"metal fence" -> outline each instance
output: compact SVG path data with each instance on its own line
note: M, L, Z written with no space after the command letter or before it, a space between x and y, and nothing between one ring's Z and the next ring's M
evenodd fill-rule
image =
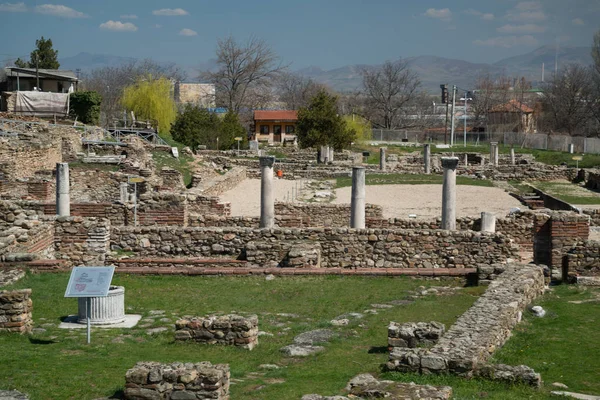
M455 130L454 143L458 145L475 145L493 142L525 148L568 152L571 143L576 153L600 154L600 138L589 138L577 136L559 135L554 135L542 133L498 132L469 132L465 134L463 130ZM373 129L371 141L376 142L385 142L394 143L398 142L427 143L444 143L446 138L447 143L451 143L451 134L450 129L446 135L442 132L413 131L405 130L391 130Z

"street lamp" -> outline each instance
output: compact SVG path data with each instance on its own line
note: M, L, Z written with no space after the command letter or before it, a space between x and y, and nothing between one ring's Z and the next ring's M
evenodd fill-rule
M464 123L464 136L463 134L464 147L468 146L467 145L467 133L466 135L467 129L467 121L468 105L468 101L472 101L472 98L468 97L467 96L467 92L465 92L464 98L460 98L460 100L464 101L464 113L463 117Z

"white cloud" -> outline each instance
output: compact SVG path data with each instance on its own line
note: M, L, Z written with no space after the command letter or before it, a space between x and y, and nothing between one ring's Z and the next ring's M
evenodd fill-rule
M539 44L537 39L530 35L525 35L523 36L507 36L491 38L486 40L477 40L473 41L473 44L482 46L499 47L509 48L517 46L535 46Z
M484 20L494 20L495 18L494 14L490 13L484 13L480 11L472 9L468 9L462 12L469 15L473 15L479 17Z
M138 16L134 14L124 14L126 15L121 15L120 18L123 19L138 19Z
M17 3L1 3L0 6L0 12L26 12L27 10L25 3L21 2Z
M161 9L152 11L153 15L162 16L182 16L190 14L187 11L180 8L175 8L177 9Z
M109 20L109 21L103 23L98 26L102 29L106 30L124 32L128 31L131 32L136 31L138 30L137 26L130 22L122 23L124 22L118 21Z
M184 36L197 36L197 32L191 29L185 28L179 32L179 35Z
M155 23L154 28L158 29L162 28L162 25L160 24L156 24Z
M522 33L542 33L546 31L546 27L534 24L512 25L508 24L496 29L498 32L503 33L515 34Z
M580 18L574 18L572 21L573 24L576 25L585 25L585 22Z
M450 10L448 8L440 9L430 8L423 14L426 16L432 18L444 20L449 20L452 18L452 14Z
M66 6L62 5L46 4L35 6L34 11L37 13L61 17L70 18L84 18L89 17L83 13Z
M524 1L518 3L514 8L507 13L507 18L511 20L525 22L534 22L543 21L547 19L545 12L543 11L541 2L537 1Z

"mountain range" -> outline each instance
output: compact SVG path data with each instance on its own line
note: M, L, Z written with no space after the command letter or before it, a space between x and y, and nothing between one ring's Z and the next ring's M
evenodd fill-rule
M428 55L406 58L409 67L418 74L424 89L433 92L439 91L439 85L443 83L453 84L464 89L474 88L477 78L482 75L488 74L493 77L501 76L514 77L524 77L535 85L541 81L542 73L542 63L545 67L545 79L547 80L552 76L557 59L559 69L570 63L586 65L592 64L592 60L589 47L564 46L557 49L553 46L543 46L531 52L503 59L493 63L477 63L461 60ZM360 72L363 67L374 67L378 65L358 64L325 70L317 66L312 66L296 70L297 73L329 86L337 91L350 91L360 88L362 82ZM83 72L106 66L115 66L133 61L133 58L99 54L92 54L83 52L75 56L60 59L61 68L73 70L79 69ZM193 66L187 65L179 65L182 70L187 73L188 81L195 81L199 71L216 67L216 61L212 59L204 63Z

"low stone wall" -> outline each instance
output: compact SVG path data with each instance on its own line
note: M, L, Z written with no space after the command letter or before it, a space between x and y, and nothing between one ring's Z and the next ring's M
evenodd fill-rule
M404 372L417 372L425 374L436 374L449 373L469 377L473 376L474 372L485 364L495 350L503 345L510 335L513 328L520 320L524 308L544 292L544 279L542 267L534 265L511 264L506 266L505 272L492 282L484 294L462 315L458 319L432 349L421 349L393 348L386 366L388 370Z
M31 298L32 289L21 289L23 290L5 291L0 291L0 332L30 333L33 327L32 312L33 304Z
M275 216L286 217L290 216L299 217L303 220L302 226L309 227L349 227L350 221L351 208L350 204L325 204L277 202L275 205ZM383 218L383 207L371 204L365 204L365 217L369 219Z
M302 243L321 243L321 267L364 268L374 267L395 268L457 268L484 263L504 262L508 258L519 259L518 247L503 235L468 231L422 230L395 230L328 228L290 229L196 228L163 227L113 227L111 235L111 243L124 249L135 253L135 257L217 257L245 259L253 264L264 266L268 263L280 263L292 247Z
M580 240L573 244L566 254L566 265L564 265L563 275L563 279L567 279L571 276L600 276L600 242L589 240Z
M445 332L445 324L433 321L428 323L422 322L415 323L411 322L400 324L392 321L388 327L388 345L390 349L394 347L414 348L421 347L430 347L436 344Z
M74 217L57 217L54 226L55 245L56 259L65 260L67 266L84 265L104 265L106 254L109 248L110 226L110 221L105 219Z
M245 167L238 167L233 168L223 175L210 181L203 184L204 189L202 194L205 196L217 196L234 188L241 182L246 179L247 175L247 171Z
M258 317L254 315L248 317L244 317L239 315L228 315L224 316L214 316L203 318L182 319L176 322L175 340L180 341L187 341L191 340L199 343L236 346L251 350L258 344Z
M215 215L218 216L227 216L231 215L231 203L227 202L221 202L220 198L216 196L188 195L187 200L188 210L189 214Z
M177 362L169 364L163 364L156 362L138 362L135 366L127 371L125 378L125 399L129 400L194 399L229 400L230 373L228 364L213 364L209 362L193 363L183 363Z

